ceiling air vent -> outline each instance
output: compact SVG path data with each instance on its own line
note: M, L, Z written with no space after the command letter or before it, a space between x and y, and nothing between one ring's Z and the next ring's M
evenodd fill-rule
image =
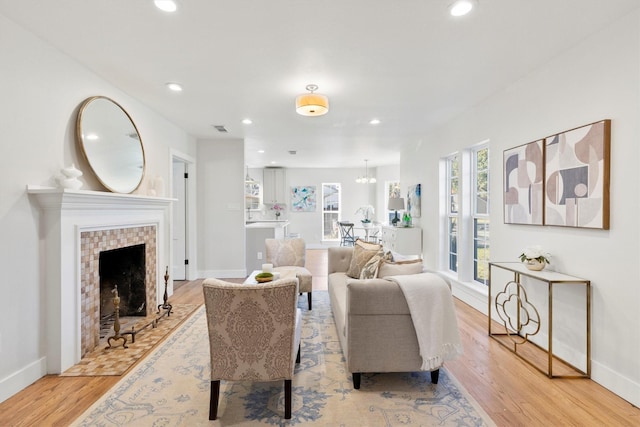
M219 132L223 133L227 133L228 131L225 127L224 125L213 125L214 128Z
M296 155L297 153L297 151L295 150L291 150L287 152L291 155Z

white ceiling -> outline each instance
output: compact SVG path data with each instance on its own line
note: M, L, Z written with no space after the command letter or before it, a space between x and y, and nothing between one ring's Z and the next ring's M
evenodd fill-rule
M155 8L152 0L0 0L0 13L41 37L120 89L133 96L191 134L201 139L244 138L247 165L259 168L275 160L277 166L332 167L362 166L367 158L370 166L399 163L398 146L419 141L429 130L477 104L606 25L639 7L637 0L480 0L477 8L467 17L455 18L448 15L449 0L178 0L178 12L169 15ZM330 99L330 113L320 117L301 117L294 112L294 99L312 82ZM185 86L181 94L170 93L164 85L172 80ZM229 133L220 135L211 125L224 125ZM382 120L377 126L368 124L373 117ZM243 126L241 120L248 117L254 122ZM296 149L295 157L287 153Z

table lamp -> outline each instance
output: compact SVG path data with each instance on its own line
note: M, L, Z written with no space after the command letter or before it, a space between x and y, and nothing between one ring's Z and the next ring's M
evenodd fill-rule
M389 198L388 205L388 210L395 210L395 217L392 221L393 226L397 226L397 224L400 220L398 216L398 210L404 210L405 208L404 198Z

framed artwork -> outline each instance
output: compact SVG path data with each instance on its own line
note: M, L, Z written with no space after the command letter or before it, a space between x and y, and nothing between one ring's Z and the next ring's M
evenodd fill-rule
M538 140L513 148L503 151L503 186L504 224L526 224L543 225L543 216L544 194L543 190L544 168L544 158L543 154L544 140Z
M421 215L421 184L417 184L408 187L406 204L406 211L410 214L412 218L419 218Z
M610 150L610 120L603 120L546 138L545 147L546 164L545 173L545 224L550 225L585 228L609 229L609 216Z
M316 186L297 186L295 187L291 187L291 210L298 212L314 212L316 209Z

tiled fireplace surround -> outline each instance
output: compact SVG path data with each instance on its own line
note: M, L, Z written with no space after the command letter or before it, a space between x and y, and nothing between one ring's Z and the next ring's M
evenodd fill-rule
M42 259L44 284L46 291L43 339L46 345L44 362L47 373L54 374L63 372L80 361L82 355L94 348L99 331L93 329L99 326L99 283L98 272L99 252L140 243L145 243L145 253L147 297L147 310L153 310L160 302L157 297L164 294L164 282L162 276L170 258L170 211L172 199L136 195L91 191L48 188L28 186L28 192L41 208L41 233L44 242L45 252ZM169 295L173 291L169 285Z
M145 244L145 258L146 316L151 315L155 310L157 298L156 267L156 226L143 226L136 227L87 231L81 232L80 256L81 272L81 287L80 291L81 307L81 357L95 349L99 344L100 316L100 289L99 260L101 252L141 244Z

